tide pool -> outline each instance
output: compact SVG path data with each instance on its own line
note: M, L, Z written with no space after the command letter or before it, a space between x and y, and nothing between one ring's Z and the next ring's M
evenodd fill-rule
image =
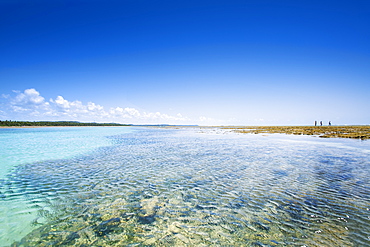
M16 246L370 246L370 142L341 139L324 139L306 136L235 134L215 129L169 129L127 128L128 132L93 133L85 134L89 131L78 127L73 135L87 138L106 139L107 143L89 148L80 153L71 153L67 156L28 161L9 168L1 187L2 214L0 223L1 243ZM18 231L22 217L29 219L28 231ZM22 208L15 206L22 200ZM86 146L92 145L88 140ZM9 234L4 234L6 228Z

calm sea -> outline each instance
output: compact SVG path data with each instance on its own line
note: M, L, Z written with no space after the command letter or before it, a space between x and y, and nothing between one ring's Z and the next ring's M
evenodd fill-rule
M237 134L213 129L158 129L123 127L81 127L67 128L0 129L0 246L29 246L359 246L370 246L370 141L338 139L325 139L307 136Z

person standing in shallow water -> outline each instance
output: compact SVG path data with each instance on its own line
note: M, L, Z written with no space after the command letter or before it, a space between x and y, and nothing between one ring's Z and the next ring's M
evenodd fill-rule
M329 121L328 125L331 126L331 121Z
M322 126L322 121L320 121L320 126Z
M317 126L317 121L315 121L315 126Z

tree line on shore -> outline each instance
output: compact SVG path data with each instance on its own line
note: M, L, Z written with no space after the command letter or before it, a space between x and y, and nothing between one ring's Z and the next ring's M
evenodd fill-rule
M34 122L28 121L24 121L0 120L0 126L11 127L35 126L130 126L130 124L106 123L85 123L74 121L32 121Z

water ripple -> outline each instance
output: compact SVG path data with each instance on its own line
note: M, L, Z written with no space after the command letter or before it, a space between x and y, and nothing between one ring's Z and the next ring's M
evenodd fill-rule
M343 150L331 145L320 144L310 145L305 142L288 142L283 139L267 139L261 136L209 135L186 131L147 130L111 137L116 145L98 149L95 153L70 159L41 162L19 166L1 185L1 201L15 201L26 197L30 207L26 210L15 210L15 214L26 214L31 211L37 211L37 216L34 220L34 230L13 246L199 246L370 246L370 208L369 153L355 153L356 149Z

